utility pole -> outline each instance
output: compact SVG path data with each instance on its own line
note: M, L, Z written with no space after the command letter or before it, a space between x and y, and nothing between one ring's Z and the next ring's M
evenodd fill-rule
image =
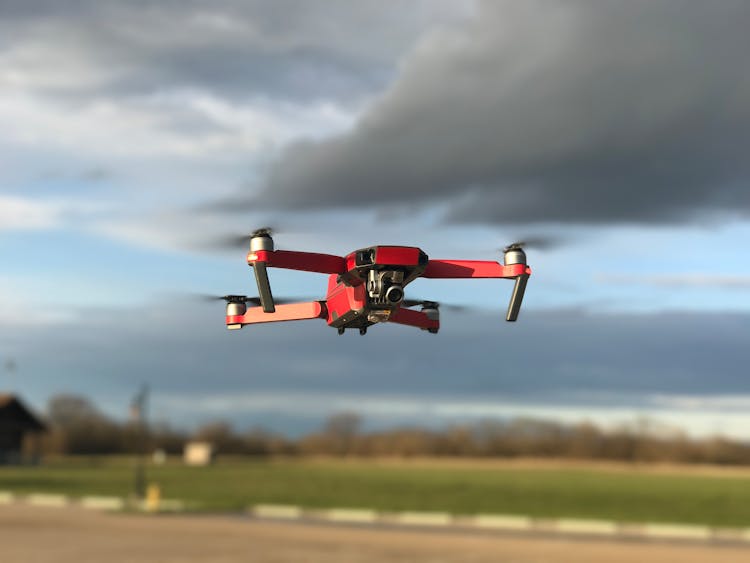
M7 375L8 387L8 393L14 393L13 384L13 376L17 371L18 367L16 362L11 356L5 360L4 364L4 368Z
M135 455L135 459L134 492L137 499L140 500L145 498L146 484L146 478L145 469L147 452L148 430L147 411L149 390L147 385L143 384L131 403L131 418L135 425L136 436Z

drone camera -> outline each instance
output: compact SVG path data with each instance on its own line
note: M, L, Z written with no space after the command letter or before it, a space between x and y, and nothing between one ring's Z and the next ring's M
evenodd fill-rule
M391 304L398 304L403 300L404 296L404 291L401 285L392 285L385 291L385 299Z
M404 298L403 282L404 280L404 273L396 270L371 270L369 274L367 287L369 295L373 302L380 305L391 306L399 304Z

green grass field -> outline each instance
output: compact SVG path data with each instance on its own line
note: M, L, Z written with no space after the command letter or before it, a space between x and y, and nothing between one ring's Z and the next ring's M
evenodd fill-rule
M240 460L224 460L211 467L199 468L185 467L176 463L148 468L148 481L160 484L164 498L184 499L193 509L209 511L236 511L256 503L298 504L307 507L356 507L398 511L405 510L446 511L462 514L491 513L524 514L540 517L600 518L634 522L649 521L696 523L723 526L750 526L750 477L739 476L727 477L681 473L677 468L670 474L606 469L594 467L568 468L457 464L425 461L416 463L378 463L366 460ZM130 495L133 481L133 461L121 458L68 458L29 468L0 467L0 490L19 492L46 492L72 495Z

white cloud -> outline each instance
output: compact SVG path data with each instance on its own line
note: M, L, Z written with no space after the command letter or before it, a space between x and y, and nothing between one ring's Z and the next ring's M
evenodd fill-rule
M71 308L51 303L51 299L47 296L38 294L39 283L32 280L27 280L5 277L0 277L0 326L27 326L54 325L66 323L75 320L77 316L76 312Z
M45 230L78 224L83 219L94 216L109 208L109 204L67 199L41 199L12 196L0 195L0 231L21 230Z
M27 230L54 228L60 224L67 207L64 203L39 201L18 197L0 195L0 231L20 229Z
M31 95L23 91L0 94L0 123L3 127L3 143L28 148L69 151L80 157L116 159L131 157L178 157L204 160L233 158L248 160L251 154L262 149L272 149L294 138L318 136L343 129L353 121L353 115L331 103L316 103L311 105L273 104L263 102L233 103L204 92L183 90L125 99L97 98L73 105Z
M745 289L750 288L750 275L737 275L714 273L689 273L646 275L632 274L602 274L595 274L595 279L598 283L607 284L627 285L631 284L648 285L658 287L664 287L727 288Z
M75 40L71 33L61 29L47 29L46 33L55 33L56 41L50 43L48 35L35 37L27 35L24 40L13 43L0 54L0 85L5 92L16 90L32 91L46 89L55 89L62 90L100 87L122 74L124 68L113 65L107 66L99 64L81 49L70 48Z
M171 251L190 252L205 250L220 232L226 231L226 220L208 214L202 215L176 210L178 211L156 211L151 213L114 219L92 221L86 228L93 233L145 248L154 248Z

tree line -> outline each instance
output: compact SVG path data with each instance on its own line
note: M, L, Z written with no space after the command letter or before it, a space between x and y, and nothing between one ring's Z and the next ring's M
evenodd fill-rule
M706 463L739 465L750 464L750 444L724 437L693 438L678 430L664 427L645 419L611 429L604 429L590 422L567 424L531 418L520 418L451 425L440 429L406 427L369 431L363 429L362 418L355 413L341 413L331 416L319 430L295 439L260 428L239 431L227 422L214 421L190 432L163 423L151 424L147 429L141 421L118 422L105 415L88 400L80 396L61 395L50 399L47 411L48 430L39 441L41 453L66 455L129 454L162 450L169 454L181 454L186 442L194 439L212 442L219 454L265 456L386 456L407 457L430 456L459 457L534 457L646 462Z

